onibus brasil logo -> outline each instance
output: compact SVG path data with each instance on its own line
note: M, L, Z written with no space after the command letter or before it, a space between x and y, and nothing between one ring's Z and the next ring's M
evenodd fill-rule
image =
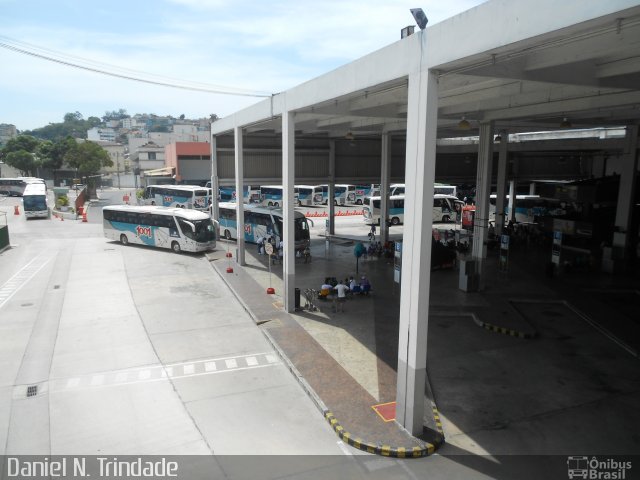
M577 478L586 479L609 480L622 480L626 479L626 472L632 468L632 461L622 461L610 458L602 460L594 456L590 458L587 456L568 456L567 461L568 475L569 479Z

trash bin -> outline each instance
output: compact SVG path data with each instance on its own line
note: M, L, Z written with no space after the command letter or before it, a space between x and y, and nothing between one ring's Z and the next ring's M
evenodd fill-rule
M300 309L300 303L301 305L300 298L301 294L299 288L294 288L295 309L298 310Z

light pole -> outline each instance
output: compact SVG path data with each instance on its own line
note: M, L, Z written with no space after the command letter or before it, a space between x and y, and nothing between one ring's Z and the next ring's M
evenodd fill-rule
M0 178L2 178L2 165L4 165L4 162L0 160Z
M119 152L116 152L116 164L117 172L118 186L119 191L120 189L120 180L119 161Z

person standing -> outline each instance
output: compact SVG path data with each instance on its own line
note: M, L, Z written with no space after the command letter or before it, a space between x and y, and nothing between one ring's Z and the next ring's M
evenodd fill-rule
M344 313L344 304L346 300L349 289L341 280L334 288L337 292L337 301L336 312L340 311Z

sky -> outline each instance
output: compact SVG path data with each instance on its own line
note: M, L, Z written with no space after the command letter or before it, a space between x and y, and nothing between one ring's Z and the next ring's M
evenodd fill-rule
M163 82L202 87L210 90L239 92L246 95L231 95L172 88L117 78L64 65L0 46L0 123L13 124L21 131L42 127L50 123L61 122L66 113L79 111L85 119L91 116L101 117L108 111L124 109L131 115L141 113L202 118L214 114L223 117L261 100L259 96L282 92L399 40L402 27L415 24L409 8L422 7L432 25L476 6L484 0L421 0L421 4L399 0L272 0L268 1L230 0L112 0L108 2L91 0L0 0L0 44L106 71Z

